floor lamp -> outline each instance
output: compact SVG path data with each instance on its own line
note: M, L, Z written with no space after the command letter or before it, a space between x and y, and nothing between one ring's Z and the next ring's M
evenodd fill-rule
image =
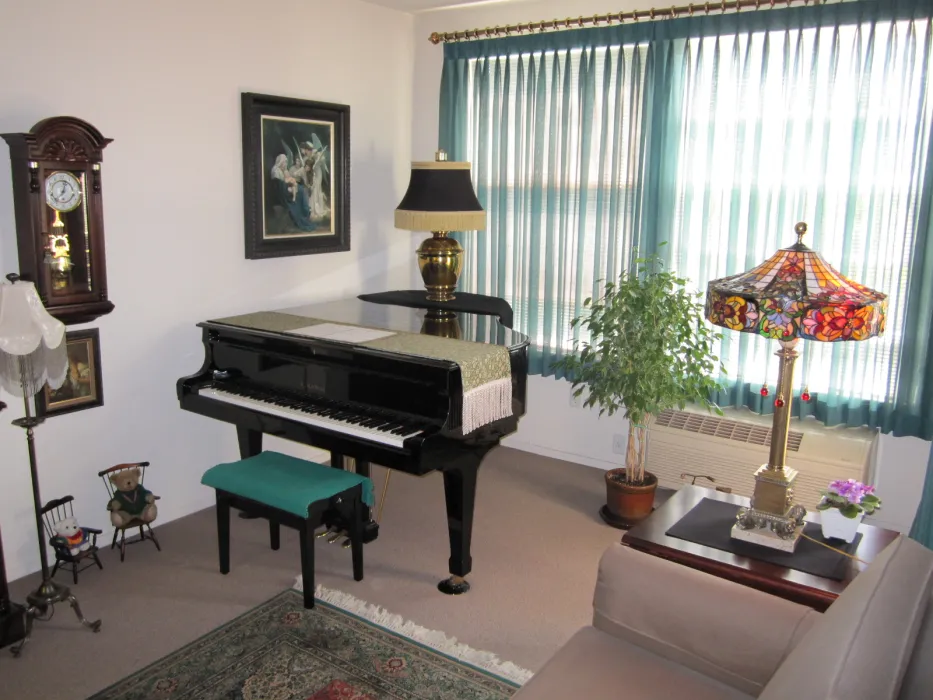
M27 595L24 636L11 650L17 657L30 636L34 619L44 620L50 617L55 603L68 602L83 625L95 632L100 630L101 620L91 622L85 618L75 597L67 587L51 579L42 517L33 429L45 420L32 415L30 399L48 384L52 388L58 388L63 384L68 369L64 325L49 314L44 307L32 282L20 280L18 275L11 274L6 277L11 284L0 285L0 387L14 396L23 396L25 417L12 421L13 425L25 429L30 467L35 516L43 582L37 589Z

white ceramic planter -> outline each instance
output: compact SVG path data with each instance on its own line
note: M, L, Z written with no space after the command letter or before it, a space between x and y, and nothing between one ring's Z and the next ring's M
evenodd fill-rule
M856 535L858 527L863 517L864 513L859 513L856 518L848 518L842 515L838 509L834 508L830 508L825 510L819 511L821 520L822 532L824 538L836 538L841 539L848 543L852 542Z

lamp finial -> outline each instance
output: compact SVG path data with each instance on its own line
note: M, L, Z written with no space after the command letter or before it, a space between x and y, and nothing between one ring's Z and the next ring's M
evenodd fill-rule
M803 236L806 234L808 228L806 222L800 222L795 225L795 232L798 238L797 245L802 245Z

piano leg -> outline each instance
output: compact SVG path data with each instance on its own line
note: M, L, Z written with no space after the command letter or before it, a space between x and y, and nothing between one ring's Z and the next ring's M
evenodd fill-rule
M364 522L363 529L363 543L370 543L378 537L379 525L373 520L371 507L364 504L363 509ZM371 477L370 462L358 459L356 461L356 473L369 478Z
M241 459L245 459L259 454L262 450L263 433L260 431L253 430L237 426L237 434L239 450ZM259 517L245 511L240 511L238 517L242 519L253 519Z
M451 555L449 561L449 570L452 575L438 584L438 589L445 594L458 595L467 592L471 586L464 578L472 569L471 546L472 530L477 478L482 455L471 455L460 459L456 465L451 465L443 470L443 474Z
M259 454L262 450L263 433L261 431L253 430L237 426L237 434L239 450L241 459L245 459Z

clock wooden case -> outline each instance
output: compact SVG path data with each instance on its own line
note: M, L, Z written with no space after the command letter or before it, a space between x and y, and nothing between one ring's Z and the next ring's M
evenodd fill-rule
M29 132L1 134L10 149L14 204L20 272L22 278L34 282L44 305L51 314L66 324L86 323L112 311L115 305L108 299L103 221L101 167L103 149L112 141L87 122L73 117L62 116L45 119L35 124Z

